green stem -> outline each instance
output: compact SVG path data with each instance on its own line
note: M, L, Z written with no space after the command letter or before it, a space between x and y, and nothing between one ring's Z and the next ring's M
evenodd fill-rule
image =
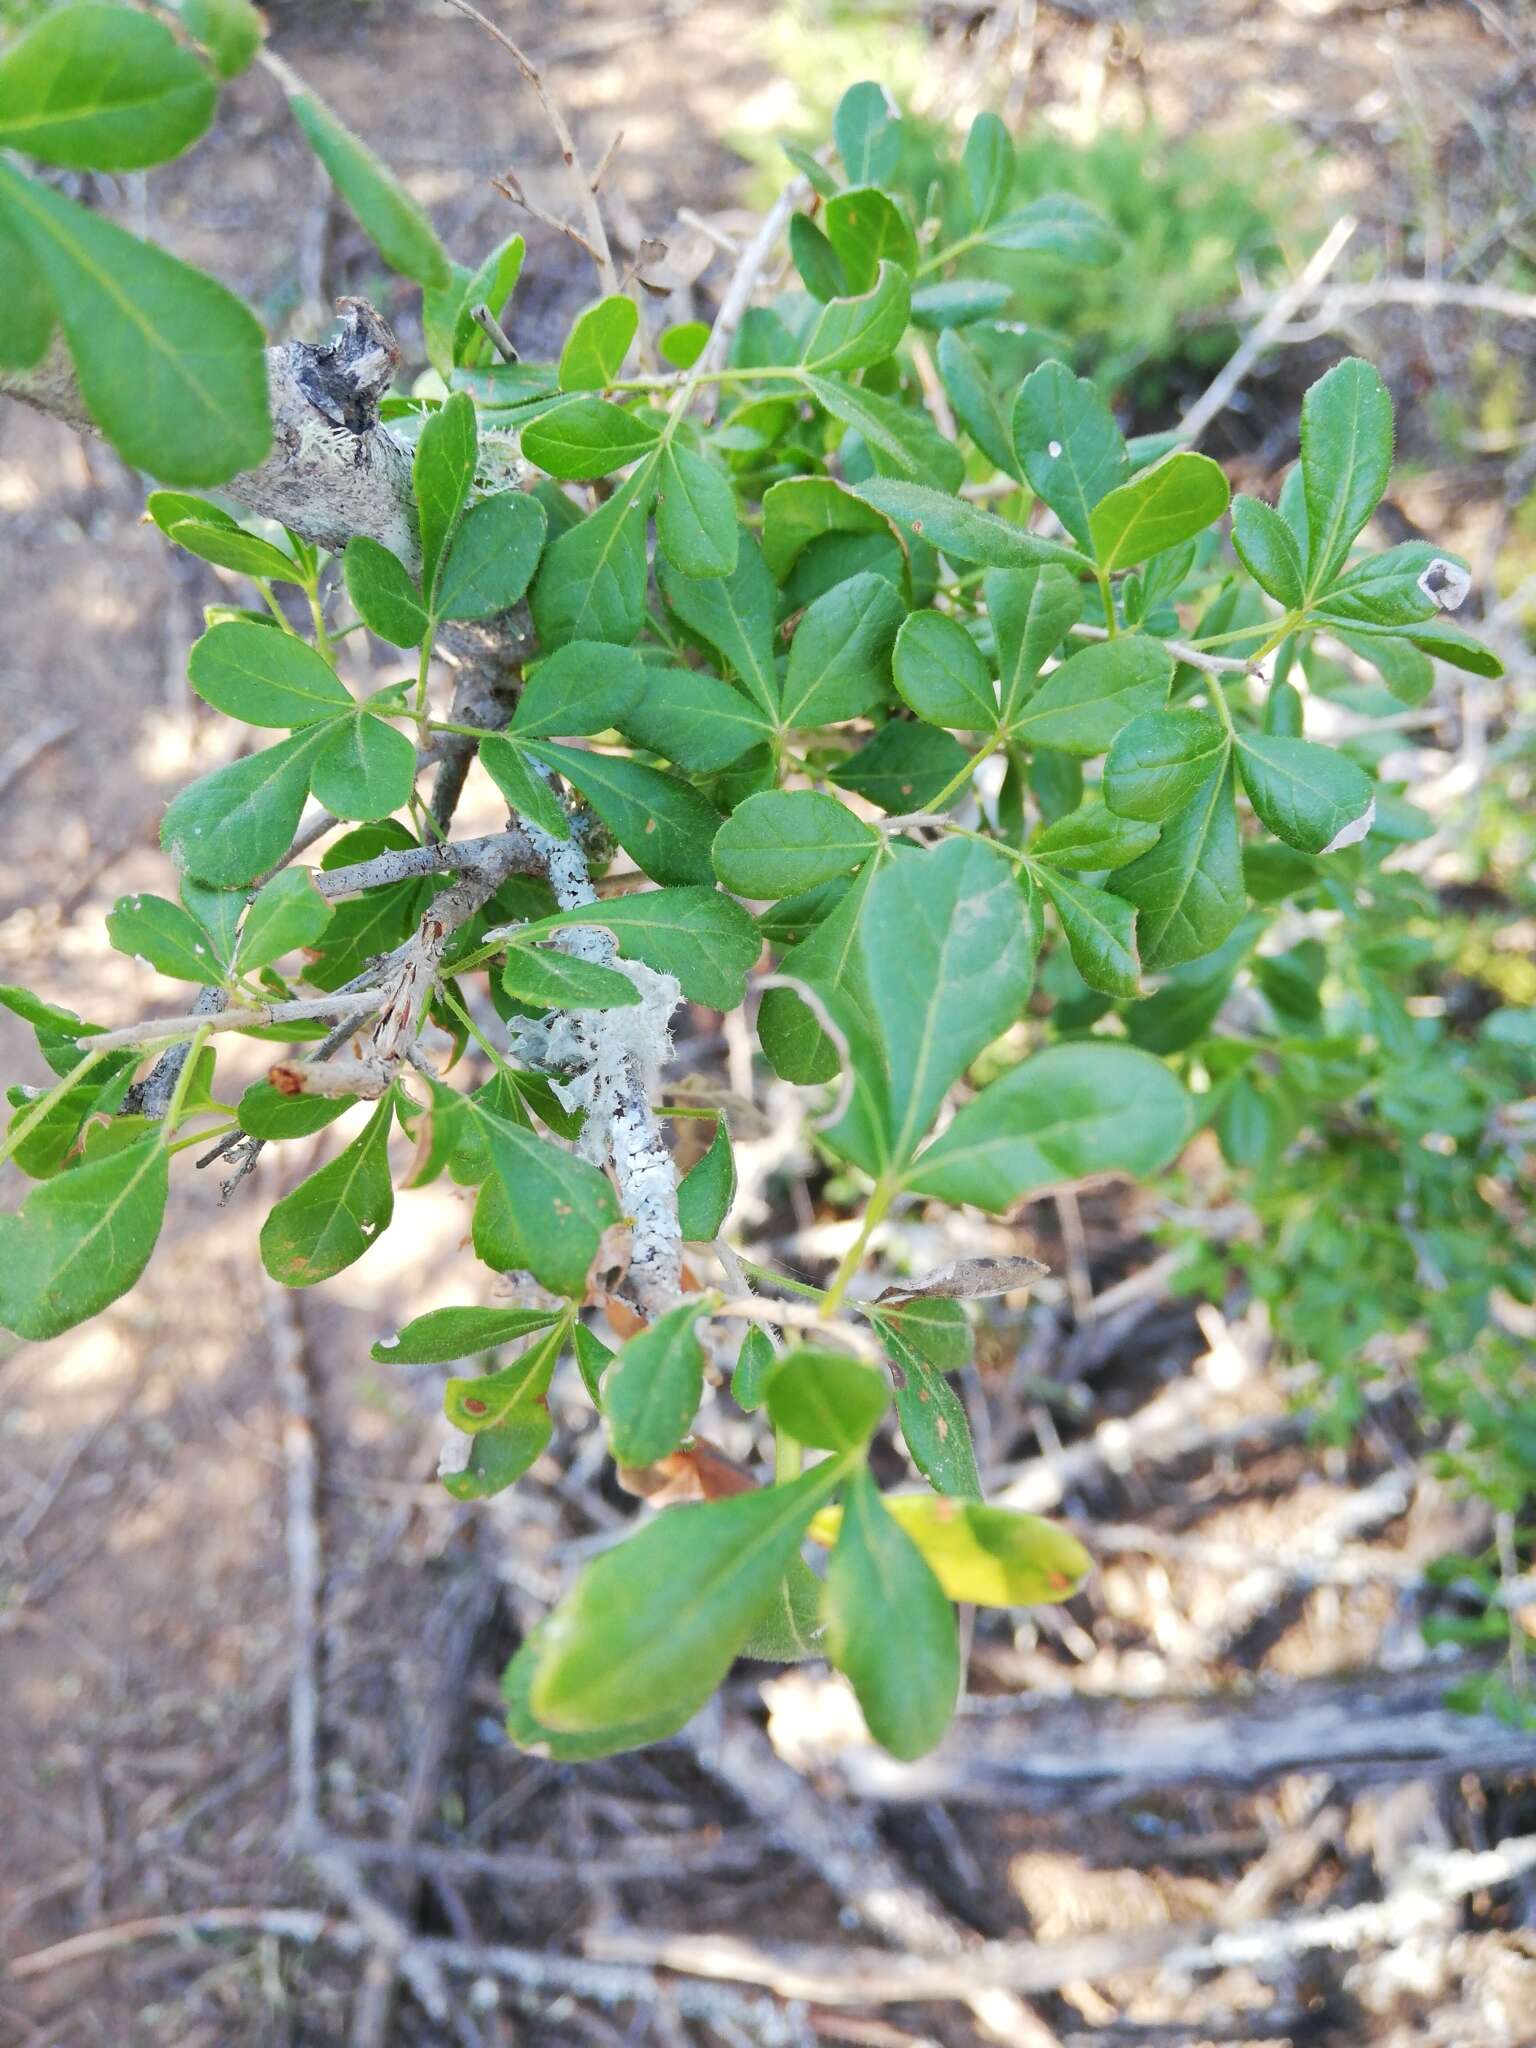
M1252 637L1257 628L1250 626L1188 640L1187 645L1206 651ZM1305 612L1289 611L1279 624L1273 637L1263 650L1252 658L1256 661L1262 658L1262 653L1270 651L1291 631L1298 630L1305 621Z
M440 979L436 985L436 994L458 1018L470 1036L491 1061L496 1070L512 1079L515 1087L515 1072L503 1054L496 1049L477 1025L467 1009L454 993L446 980ZM466 963L460 963L459 971L463 971Z
M967 786L981 764L988 759L996 743L997 735L980 749L949 782L940 793L923 807L925 811L939 812L958 791Z
M239 1126L233 1120L224 1123L210 1126L179 1140L167 1143L166 1148L169 1153L174 1154L186 1149L204 1144L213 1139L225 1135Z
M211 1032L211 1025L203 1025L193 1035L178 1076L174 1092L162 1124L161 1147L169 1146L193 1079L200 1054Z
M292 629L277 600L268 581L255 577L256 586L265 604L283 631L291 633Z
M860 1268L873 1233L883 1219L897 1190L882 1178L872 1191L859 1232L841 1261L833 1280L820 1305L819 1318L823 1321L831 1320L841 1305L846 1290Z
M1104 607L1107 637L1112 640L1118 636L1120 630L1115 608L1112 586L1108 572L1097 568L1095 574Z
M87 1053L66 1075L36 1101L12 1128L0 1149L0 1165L10 1159L30 1132L66 1094L82 1080L87 1073L105 1057L101 1052Z
M318 570L314 578L303 585L315 633L317 648L324 658L334 667L335 661L335 650L325 622L319 595Z
M738 1253L738 1260L744 1272L753 1280L778 1287L789 1293L805 1298L820 1301L824 1290L813 1285L784 1274L777 1269L751 1261Z
M921 279L985 241L985 232L975 231L936 251L918 265L914 277Z
M803 1447L800 1441L776 1423L774 1436L775 1452L775 1485L784 1484L800 1477L803 1467Z

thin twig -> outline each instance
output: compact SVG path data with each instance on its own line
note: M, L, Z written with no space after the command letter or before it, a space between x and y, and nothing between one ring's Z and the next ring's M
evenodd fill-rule
M31 766L49 749L73 734L77 726L73 719L58 717L45 721L17 739L0 754L0 797L4 796Z
M737 265L723 295L709 337L694 369L702 375L723 368L732 338L748 306L770 255L786 228L794 208L809 189L805 179L796 179L782 191L738 259Z
M819 1338L840 1343L856 1355L877 1366L883 1365L883 1354L878 1344L866 1330L844 1321L822 1319L818 1309L809 1304L771 1300L756 1295L727 1301L709 1311L712 1316L780 1328L815 1333Z
M596 264L605 295L618 291L618 275L597 201L595 183L585 173L573 134L561 109L548 90L537 67L525 53L504 31L467 0L444 0L455 11L477 23L509 53L538 98L559 145L564 162L572 172L586 226L585 241Z
M156 1019L77 1041L83 1050L108 1052L191 1038L200 1030L218 1031L250 1029L298 1021L360 1015L379 1006L380 994L376 991L338 992L324 996L227 1008L215 1017L196 1012Z
M1358 224L1353 216L1344 216L1334 227L1291 284L1278 293L1206 391L1186 412L1178 427L1182 440L1193 448L1216 417L1223 411L1263 350L1269 346L1300 305L1312 296L1343 253Z
M1211 674L1228 674L1257 675L1263 672L1250 660L1209 654L1183 641L1170 639L1161 642L1176 660ZM1107 628L1079 621L1071 630L1082 637L1104 641L1109 637Z
M502 361L509 363L519 362L518 352L498 320L486 303L479 303L471 309L471 318L490 342Z

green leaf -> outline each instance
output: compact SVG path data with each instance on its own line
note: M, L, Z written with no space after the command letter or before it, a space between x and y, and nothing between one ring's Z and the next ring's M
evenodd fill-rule
M295 833L309 787L312 766L329 733L329 725L319 724L304 728L264 751L236 760L189 785L173 800L161 822L161 845L184 872L217 887L236 887L271 868L285 855Z
M1012 140L1004 123L996 114L986 110L975 117L968 131L961 158L969 207L969 222L972 229L985 227L995 220L1007 203L1017 168Z
M808 293L818 301L827 302L846 292L848 285L841 261L826 235L807 215L798 212L791 215L788 226L788 240L791 259Z
M954 279L920 286L912 293L911 324L923 329L943 332L993 319L1005 311L1013 297L1012 288L1005 283L979 279ZM1010 450L1009 462L998 465L1009 469L1012 459Z
M510 731L519 742L561 734L587 735L619 726L644 691L648 671L633 650L603 642L572 641L538 663L523 687Z
M558 1293L580 1299L603 1231L617 1219L617 1206L609 1179L592 1165L527 1132L503 1118L483 1110L479 1112L493 1169L476 1204L473 1233L477 1255L498 1271L526 1267L541 1284Z
M1405 636L1416 648L1463 671L1494 679L1501 677L1505 671L1503 661L1496 652L1450 624L1441 621L1413 627Z
M1139 908L1138 934L1144 968L1158 972L1213 951L1237 927L1246 903L1231 768L1221 764L1185 803L1165 820L1159 845L1115 874L1111 888Z
M709 324L701 319L677 323L663 331L657 342L658 355L673 368L685 370L693 368L707 343L711 329Z
M1075 377L1062 362L1048 361L1032 372L1019 389L1010 428L1018 468L1076 541L1085 549L1091 549L1090 514L1110 492L1127 482L1131 467L1125 441L1103 396L1089 379Z
M339 818L368 821L383 818L408 803L414 784L417 754L410 738L370 712L361 709L351 717L337 720L315 761L311 785L316 799Z
M653 1464L677 1448L688 1431L702 1394L704 1357L695 1326L706 1305L699 1300L684 1303L662 1314L647 1328L624 1344L603 1382L603 1407L614 1457L621 1465L641 1467Z
M514 233L492 252L468 281L458 301L451 340L451 359L455 365L473 368L485 362L491 353L491 344L472 319L475 308L483 303L499 318L521 275L526 249L524 237Z
M309 644L293 635L241 620L219 623L193 644L187 669L194 689L211 707L248 724L270 728L299 728L353 710L353 699L328 663Z
M428 631L430 622L414 579L391 551L367 535L355 535L347 544L343 563L347 592L368 629L399 648L418 647Z
M604 1373L616 1354L578 1321L573 1328L573 1349L584 1386L595 1408L601 1411L601 1383Z
M218 986L224 978L211 941L199 922L179 905L154 895L121 896L105 922L110 944L119 952L137 958L172 979Z
M968 1103L904 1176L906 1186L949 1202L966 1202L999 1213L1038 1190L1109 1172L1145 1177L1166 1167L1181 1149L1191 1129L1190 1101L1167 1068L1147 1053L1106 1041L1049 1046L993 1082Z
M793 1561L774 1599L739 1650L738 1656L781 1664L807 1660L824 1654L821 1612L822 1582L800 1557Z
M972 636L956 618L934 610L914 612L905 619L898 634L892 656L892 676L898 693L918 716L933 725L987 733L997 725L998 709L995 688L986 663Z
M546 1008L576 1010L635 1006L641 998L633 980L616 970L555 951L538 950L531 946L511 946L501 978L505 992L523 1002Z
M775 726L741 690L710 675L693 670L645 666L645 691L618 722L626 736L677 764L692 776L715 774L772 737Z
M282 871L264 885L251 902L240 933L235 964L239 972L251 974L297 948L312 946L326 929L332 910L315 885L313 870L298 865Z
M724 1118L717 1118L714 1135L708 1150L681 1180L678 1190L678 1215L683 1241L712 1243L723 1227L735 1195L737 1182L734 1156Z
M1027 848L1032 857L1055 868L1105 872L1124 865L1152 847L1158 839L1156 826L1113 813L1102 804L1090 803L1038 831Z
M918 1494L888 1494L881 1497L887 1511L913 1541L934 1572L948 1600L1000 1607L1033 1605L1069 1599L1091 1571L1092 1559L1075 1536L1062 1527L1036 1516L1009 1509ZM812 1531L817 1540L835 1540L841 1520L838 1509L822 1510Z
M900 597L885 577L866 571L836 585L809 605L795 632L782 689L781 722L786 727L819 726L862 715L884 699L888 685L891 651L904 613Z
M0 1326L31 1342L52 1338L97 1314L133 1286L148 1263L163 1221L168 1189L168 1167L162 1132L156 1132L122 1149L71 1168L33 1188L18 1213L0 1217Z
M647 458L605 504L581 522L559 534L545 549L529 598L541 645L552 649L575 639L627 643L633 640L644 618L647 575L646 522L656 483L656 460Z
M1136 911L1123 899L1042 864L1035 872L1038 882L1055 908L1077 970L1089 987L1119 998L1133 998L1140 993L1140 966L1135 937Z
M522 430L520 447L527 459L552 476L569 480L588 480L601 477L642 457L656 445L661 427L647 413L618 406L596 397L581 396L556 406Z
M622 756L597 754L545 741L527 743L526 751L566 777L583 795L638 866L655 880L671 883L708 883L714 879L709 850L721 822L719 813L687 783Z
M929 1752L941 1739L955 1711L961 1675L955 1614L933 1572L909 1536L888 1513L872 1478L861 1470L850 1484L838 1540L829 1562L824 1603L827 1653L834 1665L850 1679L872 1736L895 1757L908 1762Z
M766 1386L766 1404L773 1423L807 1445L834 1451L858 1449L868 1441L890 1405L890 1388L883 1374L842 1351L799 1346L778 1362Z
M66 168L116 172L142 169L178 156L206 131L213 117L218 90L204 67L162 22L119 6L84 4L49 13L0 53L0 144Z
M879 473L916 480L931 479L947 490L957 490L965 477L964 457L954 443L941 435L924 414L864 388L812 374L805 379L808 391L827 412L860 434Z
M214 484L264 460L271 443L262 330L248 309L221 285L52 191L0 165L0 194L10 227L23 240L57 310L75 365L82 397L91 415L127 461L175 484Z
M728 480L712 463L673 442L663 451L656 502L657 544L665 556L687 577L715 579L729 575L736 563L738 532L735 498Z
M1230 494L1224 473L1211 459L1185 450L1168 455L1101 499L1091 510L1089 526L1092 549L1103 571L1110 572L1150 558L1203 531L1226 511Z
M193 494L166 490L157 490L149 493L146 499L145 509L159 529L168 536L179 522L190 521L208 526L217 526L230 533L243 531L234 517L212 501Z
M451 279L450 265L427 217L378 157L310 92L291 94L290 109L331 179L389 266L428 288L444 288Z
M1161 643L1141 636L1124 635L1080 649L1047 677L1012 721L1012 734L1033 746L1050 747L1083 759L1107 750L1126 724L1164 704L1173 676L1174 662Z
M546 514L538 500L522 490L495 494L471 506L460 522L439 575L435 596L435 615L445 620L474 620L491 617L515 604L524 594L538 564L545 538Z
M546 1401L533 1399L514 1407L507 1421L497 1427L476 1432L471 1439L468 1458L462 1469L441 1474L443 1488L454 1498L463 1501L490 1497L505 1490L525 1474L548 1446L554 1429Z
M766 791L748 797L719 829L712 851L713 867L723 885L738 895L758 900L783 898L845 874L862 863L879 842L879 834L839 801L816 791Z
M503 1429L513 1423L534 1424L534 1434L540 1430L539 1416L531 1411L545 1409L547 1393L555 1364L566 1343L570 1324L568 1315L505 1368L481 1375L449 1378L444 1389L444 1409L447 1420L458 1429L472 1435ZM549 1439L550 1429L542 1427L542 1441L528 1459L528 1464Z
M422 562L420 587L431 605L435 602L435 581L472 488L477 452L477 434L474 403L467 393L459 392L447 399L422 425L413 465L413 490L417 505Z
M532 1399L518 1404L495 1430L479 1430L469 1441L469 1456L458 1473L442 1473L442 1489L460 1501L482 1501L497 1493L505 1493L547 1449L555 1430L547 1401Z
M803 476L786 478L770 486L763 498L762 557L773 577L783 583L797 561L814 540L830 534L893 534L893 529L885 517L833 478Z
M896 1403L904 1439L914 1464L931 1486L944 1495L980 1498L981 1484L965 1406L944 1375L946 1370L958 1368L963 1359L941 1366L910 1343L911 1318L876 1315L875 1324L897 1369ZM958 1309L958 1304L944 1303L942 1307Z
M595 925L611 932L623 957L639 959L657 972L675 975L687 999L725 1012L738 1007L744 998L745 978L761 952L761 941L753 921L735 901L712 888L681 887L631 893L607 899L590 909L569 911L546 921L544 928Z
M953 326L940 333L936 359L939 376L959 424L997 469L1018 479L1021 473L1013 445L1009 411L980 355ZM917 302L926 296L919 292L914 301L913 317L916 324L926 324Z
M902 719L893 719L878 730L872 739L833 769L829 780L894 814L931 809L945 792L950 790L949 803L960 803L967 791L956 783L971 757L968 750L944 731Z
M572 1591L548 1619L531 1687L531 1706L541 1720L568 1732L620 1727L699 1699L721 1681L738 1649L775 1597L811 1517L844 1478L844 1462L834 1457L788 1484L707 1504L670 1509L586 1567Z
M530 1691L547 1632L543 1621L531 1631L503 1674L502 1691L508 1709L507 1728L512 1741L522 1750L558 1763L593 1761L658 1743L677 1733L705 1704L712 1687L695 1698L687 1696L664 1712L647 1715L633 1722L579 1734L557 1730L540 1721L531 1706Z
M394 1113L393 1092L383 1098L358 1136L333 1159L278 1202L267 1217L260 1236L261 1257L268 1275L287 1287L308 1287L330 1278L357 1261L386 1230L392 1218L394 1199L388 1156L388 1140Z
M901 118L884 85L865 80L849 87L840 98L833 115L833 138L850 184L883 184L895 175L901 159Z
M1374 784L1361 768L1334 749L1300 739L1244 732L1237 737L1237 758L1244 785L1257 816L1276 837L1306 853L1321 854L1364 837L1374 812Z
M1005 726L1013 723L1023 702L1033 692L1041 669L1082 615L1083 593L1075 577L1057 564L1016 569L993 569L984 574L982 587L997 647L1001 714Z
M1312 602L1316 616L1347 621L1352 625L1381 628L1415 627L1433 620L1437 607L1436 592L1444 590L1447 570L1465 579L1469 568L1464 560L1424 542L1407 542L1361 560L1332 581Z
M1390 476L1393 447L1392 399L1373 367L1359 358L1347 358L1309 389L1303 401L1301 421L1301 474L1307 526L1307 591L1311 595L1326 587L1346 559L1350 547L1382 497Z
M45 355L55 327L55 310L45 279L26 242L0 208L0 273L7 279L7 290L0 302L0 368L24 370L34 367Z
M863 294L835 298L820 308L800 350L800 367L811 372L849 371L868 367L892 355L906 330L910 312L910 282L906 273L893 262L881 262L875 284Z
M777 1355L766 1331L757 1325L746 1330L731 1379L731 1394L744 1412L750 1413L761 1407L766 1393L767 1381L777 1363Z
M1184 806L1207 782L1228 751L1226 730L1216 719L1199 712L1180 710L1145 714L1123 727L1115 738L1106 761L1102 785L1105 802L1111 810L1127 818L1159 823Z
M1271 596L1291 610L1301 606L1305 596L1305 570L1294 534L1279 513L1259 499L1240 494L1232 501L1232 543L1240 561L1257 583Z
M274 581L300 582L301 576L295 561L274 545L234 525L215 524L198 519L178 521L167 529L169 538L197 557L251 577Z
M659 582L670 608L683 625L711 648L771 720L778 720L779 694L773 643L776 597L775 585L756 543L744 534L739 541L736 563L729 575L716 579L696 579L679 573L664 558L658 566Z
M877 280L881 260L889 260L911 275L919 267L916 237L904 213L889 194L872 185L857 185L836 194L824 207L825 232L840 261L846 283L839 288L857 293L870 289Z
M131 1050L107 1056L55 1100L19 1141L12 1139L11 1162L32 1179L47 1179L75 1163L83 1151L87 1160L100 1156L102 1142L110 1137L119 1148L146 1130L145 1120L121 1115L122 1100L141 1055ZM7 1098L15 1106L10 1128L14 1129L33 1112L34 1105L22 1090L10 1090ZM66 1058L50 1062L56 1067L63 1065L66 1072L78 1062L79 1052L73 1037L65 1041ZM105 1131L92 1121L104 1116L113 1119Z
M262 18L249 0L176 0L177 9L185 24L208 53L220 78L228 80L242 73L255 58L263 38Z
M259 1081L246 1089L238 1105L240 1127L251 1136L278 1142L311 1135L334 1122L355 1104L355 1097L289 1096L281 1094L269 1081Z
M638 329L638 310L634 301L623 295L609 295L582 311L572 327L558 362L559 386L564 391L598 390L610 384L618 377Z
M867 974L871 1009L886 1053L890 1158L904 1162L929 1126L947 1090L976 1056L1018 1019L1030 994L1039 939L1039 923L1006 858L974 840L949 840L936 848L900 858L874 877L860 926L859 941Z
M1405 637L1397 634L1373 634L1341 631L1339 636L1349 648L1377 670L1385 687L1402 702L1415 706L1427 701L1434 689L1435 673L1431 657ZM1271 690L1265 712L1275 700L1275 686ZM1289 736L1300 736L1300 726Z
M1100 214L1073 194L1052 193L1043 195L992 224L985 234L983 246L1020 253L1044 254L1081 267L1102 268L1117 261L1121 251L1120 239Z
M569 820L560 800L547 782L529 766L519 747L506 736L493 734L480 741L479 759L514 813L557 840L570 838Z
M857 486L856 496L956 562L1014 569L1053 562L1071 569L1087 569L1086 559L1065 545L1040 538L964 501L928 487L896 479L876 478Z

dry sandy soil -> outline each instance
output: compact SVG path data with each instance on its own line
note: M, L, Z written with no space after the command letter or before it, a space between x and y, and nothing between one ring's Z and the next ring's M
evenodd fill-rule
M1536 1836L1536 1740L1446 1715L1417 1631L1424 1563L1470 1533L1465 1510L1417 1472L1409 1405L1384 1400L1351 1457L1311 1449L1271 1375L1256 1318L1164 1299L1138 1205L1116 1190L1084 1197L1080 1252L1051 1204L1026 1210L1006 1240L1076 1274L991 1332L967 1387L1000 1487L1080 1519L1103 1560L1091 1590L1064 1612L992 1620L973 1644L974 1710L932 1767L881 1768L826 1679L742 1668L721 1712L654 1752L572 1771L516 1755L501 1740L496 1676L589 1540L626 1512L576 1419L505 1513L458 1509L433 1483L435 1387L368 1363L368 1344L408 1314L452 1298L465 1212L452 1192L413 1195L410 1228L314 1298L274 1296L254 1253L257 1227L299 1147L223 1209L205 1178L178 1181L168 1231L146 1281L98 1322L55 1343L0 1353L0 1954L0 2042L47 2048L508 2042L1237 2043L1515 2048L1536 2038L1533 1871L1498 1847ZM225 740L190 702L183 662L219 573L167 552L117 458L9 405L0 409L0 748L56 720L60 732L4 796L0 974L112 1024L180 1000L105 945L102 916L121 892L166 884L154 836L163 801ZM1326 205L1355 205L1393 269L1411 237L1418 146L1456 234L1503 122L1530 124L1536 82L1520 4L1055 6L1041 0L994 41L985 7L934 9L933 103L965 111L991 97L1080 132L1147 107L1172 128L1211 122L1233 138L1282 120L1317 148ZM621 240L734 206L746 166L726 140L792 112L756 0L706 0L658 21L641 0L499 10L548 70L593 158L624 128L614 176ZM565 203L534 103L472 29L432 3L274 7L274 43L401 171L458 253L474 253L509 223L487 175L515 161L536 198ZM240 287L278 332L314 332L338 292L378 290L410 341L408 296L391 299L259 74L236 83L218 132L181 165L107 196L127 217ZM340 1875L294 1856L287 1840L294 1674L312 1657L320 1688L320 1781L328 1825L359 1848ZM814 1269L836 1236L788 1146L754 1232L776 1257ZM1443 461L1424 487L1486 556L1506 521L1504 473ZM546 238L517 311L530 338L589 287ZM318 1626L292 1585L294 1517L312 1487L322 1554ZM387 1921L370 1958L347 1949L359 1872ZM0 1074L36 1079L26 1035L0 1017ZM162 1915L172 1923L63 1953L55 1944ZM1409 358L1429 340L1387 326L1367 337ZM1407 385L1406 433L1434 447Z

